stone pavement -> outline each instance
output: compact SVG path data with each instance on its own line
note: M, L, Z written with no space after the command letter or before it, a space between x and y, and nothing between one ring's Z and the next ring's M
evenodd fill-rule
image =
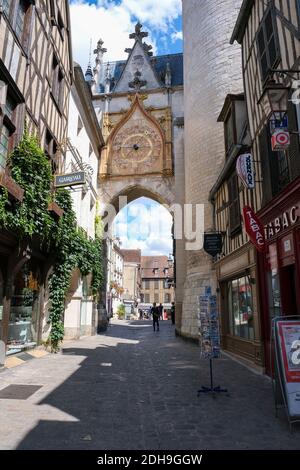
M161 331L154 333L150 322L127 322L115 321L104 335L83 338L79 341L65 343L63 354L50 355L29 361L18 367L0 372L0 392L10 384L41 386L33 392L28 389L29 398L25 399L0 398L1 429L0 434L0 449L89 449L106 450L121 449L164 450L247 449L300 449L300 426L291 435L284 415L275 419L271 384L268 378L253 373L242 365L225 357L216 362L215 371L216 383L229 388L229 395L213 397L209 395L197 397L197 391L202 384L209 385L208 363L199 360L199 350L197 346L174 336L174 327L168 322L161 323Z

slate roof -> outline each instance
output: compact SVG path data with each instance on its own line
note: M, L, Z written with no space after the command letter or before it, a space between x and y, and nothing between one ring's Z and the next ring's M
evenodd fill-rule
M166 69L167 63L169 62L171 71L172 79L171 85L176 86L183 85L183 53L178 53L176 54L171 54L159 56L151 57L150 61L155 70L157 75L162 81L162 86L164 83L164 76ZM109 62L110 67L111 75L113 79L113 86L115 86L120 78L127 61L125 60L121 60L123 61ZM104 72L103 75L100 79L100 92L103 93L104 91ZM106 70L107 62L105 62L102 67L102 71Z

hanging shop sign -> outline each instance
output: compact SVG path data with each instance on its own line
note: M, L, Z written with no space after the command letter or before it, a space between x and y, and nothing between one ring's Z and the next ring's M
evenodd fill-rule
M245 229L251 241L259 252L264 252L266 248L265 238L265 234L263 225L260 220L256 215L251 207L245 206L243 210L243 214L245 226Z
M276 117L274 117L269 121L270 125L270 129L271 135L275 134L273 133L279 130L284 131L288 131L289 124L288 117L286 114L284 117L280 119L276 119Z
M277 151L286 150L290 145L290 135L288 131L284 131L280 129L276 129L273 134L271 138L272 149L273 151Z
M289 414L292 417L300 417L300 321L285 320L285 321L276 321L276 329L278 353L277 356L279 362L278 367L281 372L280 379L282 382Z
M221 233L205 233L204 236L204 243L203 247L206 253L207 253L211 256L215 257L217 255L222 253L223 242L223 238Z
M236 170L238 175L242 181L245 187L249 189L254 189L255 187L255 171L254 162L252 154L243 154L238 157L236 165Z
M54 183L55 187L65 187L69 186L82 185L86 183L86 175L84 171L79 171L81 172L77 172L61 175L55 175L55 181Z

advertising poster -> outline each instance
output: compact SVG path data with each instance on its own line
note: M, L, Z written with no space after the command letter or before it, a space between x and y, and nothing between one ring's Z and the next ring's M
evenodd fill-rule
M281 363L282 377L286 395L286 400L288 405L290 416L300 416L300 321L279 321L277 324L277 329L280 359Z

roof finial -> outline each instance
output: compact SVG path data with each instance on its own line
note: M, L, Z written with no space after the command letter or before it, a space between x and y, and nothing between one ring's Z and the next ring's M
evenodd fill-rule
M131 82L129 82L129 87L135 90L136 91L138 91L143 87L147 85L147 81L145 80L141 80L141 72L137 70L134 75L134 80Z
M148 37L148 32L145 32L141 31L142 27L142 24L139 22L138 22L135 27L135 33L131 33L129 36L130 39L134 39L139 40L141 41L143 38Z
M91 66L91 53L92 43L92 39L90 39L90 44L89 59L87 69L85 74L85 78L87 82L92 82L94 77L93 78L93 74Z

